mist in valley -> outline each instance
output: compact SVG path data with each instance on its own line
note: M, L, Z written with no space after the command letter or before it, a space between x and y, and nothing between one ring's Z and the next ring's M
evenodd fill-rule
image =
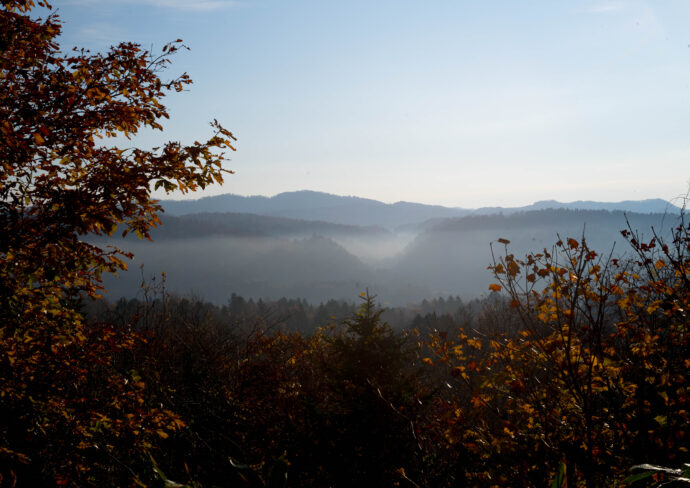
M218 304L226 303L232 293L248 298L275 300L282 297L304 298L313 304L331 299L351 301L366 289L375 294L384 306L400 306L442 296L456 295L468 300L486 295L493 279L487 267L492 263L492 249L498 259L505 251L504 245L496 242L498 238L509 239L508 252L521 256L551 248L559 238L585 238L590 247L600 253L623 255L628 249L619 232L629 225L651 239L652 227L663 234L673 226L677 217L672 214L625 214L621 211L548 209L504 214L472 215L455 218L441 218L389 228L379 225L361 226L233 213L194 214L165 218L161 227L152 233L153 242L126 238L98 242L118 246L135 254L128 271L107 278L105 283L110 298L129 297L141 292L141 282L159 283L164 272L166 290L177 295L193 294Z

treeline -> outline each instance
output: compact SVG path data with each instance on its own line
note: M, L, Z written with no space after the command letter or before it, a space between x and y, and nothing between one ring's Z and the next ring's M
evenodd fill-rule
M172 309L178 314L187 315L194 309L194 314L208 318L236 329L259 328L264 330L311 335L320 328L340 323L355 314L359 307L355 302L332 299L315 305L304 299L284 297L278 300L245 298L233 293L225 305L217 305L198 296L181 297L167 292L164 285L155 285L155 279L148 284L144 283L145 296L131 299L121 298L114 302L104 300L92 301L82 304L84 312L93 320L124 325L131 323L133 317L138 317L138 321L142 320L142 310L148 315ZM421 302L403 307L384 307L381 318L395 330L414 329L427 332L438 330L448 331L468 326L484 319L482 312L505 301L501 296L493 295L464 302L460 296L452 296L425 299Z

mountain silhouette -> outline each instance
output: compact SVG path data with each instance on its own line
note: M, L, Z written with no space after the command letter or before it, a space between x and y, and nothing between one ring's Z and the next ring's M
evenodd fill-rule
M645 214L656 213L666 213L677 214L680 209L665 200L659 199L613 202L578 201L566 203L550 200L539 201L531 205L519 207L485 207L474 209L433 205L402 201L390 204L371 199L349 196L342 196L313 191L304 190L277 194L273 197L259 196L244 196L229 194L205 197L195 200L162 200L161 203L167 215L178 216L189 214L214 212L219 213L244 213L302 220L330 222L335 224L365 226L379 226L391 229L401 226L415 225L434 219L454 218L472 215L510 214L523 211L553 209L621 211Z

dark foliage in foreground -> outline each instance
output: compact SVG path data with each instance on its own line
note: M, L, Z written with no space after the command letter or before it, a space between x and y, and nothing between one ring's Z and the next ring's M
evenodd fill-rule
M633 252L625 261L600 256L582 240L568 239L549 250L519 259L505 251L492 268L500 283L491 288L508 292L505 300L494 296L467 305L453 299L434 302L437 311L411 317L398 310L391 311L406 325L393 328L384 320L372 297L364 294L361 307L344 319L328 318L324 326L309 333L287 330L259 315L234 318L228 307L241 302L237 296L224 308L193 300L164 298L156 301L130 302L129 318L120 322L133 324L146 339L125 361L142 376L151 400L178 414L187 427L152 447L151 453L170 479L221 487L230 479L237 486L261 486L277 476L289 486L546 486L559 479L570 486L602 487L623 481L631 465L645 463L676 466L688 461L689 362L686 311L690 301L687 259L690 227L677 227L672 242L642 241L626 230ZM306 316L313 316L314 308L297 301ZM442 308L458 305L452 314Z

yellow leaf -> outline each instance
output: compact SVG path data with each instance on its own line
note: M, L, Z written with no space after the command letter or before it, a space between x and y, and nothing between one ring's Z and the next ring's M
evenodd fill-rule
M467 339L467 341L468 345L478 350L481 350L482 346L481 340L469 338L471 339Z
M36 144L42 144L45 142L43 137L38 133L33 133L33 137Z
M494 292L500 292L502 288L501 287L500 285L496 284L491 284L488 289Z

